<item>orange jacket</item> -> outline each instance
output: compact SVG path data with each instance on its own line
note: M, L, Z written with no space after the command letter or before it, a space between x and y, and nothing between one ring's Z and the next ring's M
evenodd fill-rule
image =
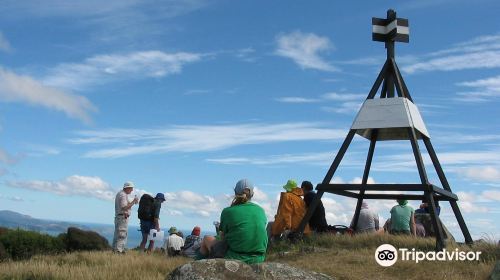
M303 192L301 188L295 188L290 192L281 192L280 200L277 212L275 216L275 220L272 226L272 235L274 236L279 235L286 230L290 230L295 231L298 229L299 225L306 213L307 209L305 203L301 197L303 196ZM307 224L304 230L304 234L310 234L310 229Z

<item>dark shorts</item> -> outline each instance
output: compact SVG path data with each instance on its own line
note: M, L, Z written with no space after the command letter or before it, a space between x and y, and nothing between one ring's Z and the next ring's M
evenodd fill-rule
M150 233L150 230L155 228L154 223L153 221L144 220L140 220L140 227L142 234L146 234L146 235Z

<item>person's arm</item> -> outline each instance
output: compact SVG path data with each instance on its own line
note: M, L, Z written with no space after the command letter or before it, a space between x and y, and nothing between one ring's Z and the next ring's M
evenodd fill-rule
M131 202L128 202L126 193L120 197L120 204L122 211L126 212L127 211L132 208L133 205L137 203L138 200L136 196Z

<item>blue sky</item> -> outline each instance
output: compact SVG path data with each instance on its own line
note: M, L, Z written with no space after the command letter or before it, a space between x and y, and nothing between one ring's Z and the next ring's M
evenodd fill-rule
M124 182L130 180L137 185L137 192L164 192L167 198L161 213L161 226L187 228L197 225L211 229L222 208L229 204L233 186L240 178L249 178L257 186L255 199L273 219L281 186L290 178L320 183L350 127L360 105L366 97L385 59L384 44L371 41L371 17L385 17L387 8L394 8L400 17L410 19L410 43L396 45L396 59L415 102L421 112L453 191L459 195L462 212L474 238L488 236L498 239L500 214L500 134L498 106L500 99L500 28L497 18L500 5L497 1L376 1L336 3L332 1L215 1L196 0L176 1L73 1L49 0L41 4L37 1L2 1L0 14L0 209L9 209L39 218L112 224L114 212L113 197ZM419 183L409 141L379 142L376 149L370 181L378 183ZM335 182L358 182L362 174L369 141L356 137L334 178ZM326 194L323 201L330 224L349 224L355 205L355 200ZM463 239L449 205L444 205L442 219L458 239ZM385 221L393 201L370 201L370 205ZM438 184L428 156L424 153L431 181Z

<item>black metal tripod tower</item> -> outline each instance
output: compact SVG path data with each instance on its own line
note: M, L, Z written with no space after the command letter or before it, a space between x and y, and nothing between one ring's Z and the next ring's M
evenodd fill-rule
M372 40L384 42L387 50L387 59L369 93L342 145L321 184L316 187L317 193L299 227L298 231L302 233L323 194L327 192L358 199L353 221L355 227L357 223L363 199L394 199L421 200L428 203L433 227L436 235L436 250L442 250L445 246L443 230L436 210L435 201L449 201L467 244L472 243L472 239L461 213L457 203L458 198L452 191L432 145L429 134L417 108L413 103L412 99L394 58L394 50L395 42L409 42L408 19L397 18L394 10L387 10L387 19L372 18L373 31ZM376 142L385 140L410 140L420 179L420 184L367 184ZM369 148L361 184L332 184L331 180L351 142L356 133L371 141ZM423 141L442 185L442 188L429 183L426 171L418 143L418 138ZM383 193L392 191L414 191L422 192L422 194L405 194ZM381 85L380 98L374 99ZM364 193L367 191L377 191L378 193Z

